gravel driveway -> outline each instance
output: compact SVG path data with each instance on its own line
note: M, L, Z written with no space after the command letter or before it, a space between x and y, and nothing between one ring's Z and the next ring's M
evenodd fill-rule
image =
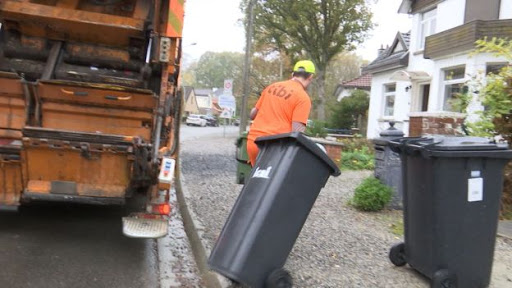
M372 171L344 171L340 177L331 177L320 194L285 266L291 273L294 279L295 287L423 287L429 287L427 280L410 268L393 266L389 261L387 256L390 246L402 240L391 232L391 226L401 220L401 211L387 211L376 213L362 213L345 204L353 193L355 187L366 177L371 175ZM243 186L235 184L236 164L234 159L235 149L235 136L213 136L183 141L181 146L182 182L189 194L188 204L197 216L203 227L202 234L207 251L212 248L237 197ZM495 260L491 287L501 288L512 287L512 242L498 237L496 247Z

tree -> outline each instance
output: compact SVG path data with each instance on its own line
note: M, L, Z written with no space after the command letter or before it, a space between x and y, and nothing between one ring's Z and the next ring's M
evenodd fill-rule
M181 71L181 76L182 86L194 86L196 82L195 77L195 73L197 65L197 62L193 62Z
M354 90L350 96L344 98L336 105L332 107L332 113L329 119L329 123L330 127L337 128L341 128L348 129L356 127L364 131L364 127L360 127L359 119L364 119L367 117L367 113L369 106L369 96L367 92L363 90Z
M200 58L194 68L195 82L192 86L204 88L211 88L215 87L219 88L224 87L224 79L233 79L233 91L234 95L241 95L242 86L243 60L243 54L232 52L223 52L219 53L213 52L205 52Z
M467 109L471 102L479 100L485 108L481 111L477 112L478 120L474 121L464 121L467 126L466 130L470 136L481 136L488 137L501 136L510 146L512 142L512 103L511 99L512 91L512 66L509 64L504 66L498 73L494 74L484 75L484 81L480 81L477 74L467 85L470 89L465 93L458 94L458 104L462 112L469 113ZM475 53L491 53L495 56L504 58L510 63L512 62L512 41L505 39L500 39L494 38L490 39L477 40ZM504 172L504 176L503 193L501 201L501 217L512 219L512 163L508 163L505 167Z
M308 58L314 62L317 69L316 78L317 101L315 101L318 119L325 120L325 74L330 61L340 52L353 50L356 44L360 43L365 39L368 30L373 27L371 20L372 15L366 4L366 0L296 0L292 1L280 0L257 0L255 7L255 18L254 22L255 34L255 45L262 50L275 51L284 53L293 63L300 58Z
M225 52L221 53L207 52L201 56L199 61L191 63L187 68L182 70L181 77L183 86L191 86L197 88L204 88L223 87L224 79L233 79L234 82L233 93L237 101L237 111L241 111L242 83L243 74L242 65L244 56L240 53ZM270 84L276 81L282 80L282 76L280 72L281 67L288 71L289 62L285 59L274 57L266 57L262 55L255 55L252 60L252 67L250 77L250 96L248 100L248 109L250 110L255 104L263 89Z
M337 95L334 94L338 85L342 82L350 80L360 76L360 68L368 61L364 61L360 56L350 52L344 52L335 56L328 66L326 74L325 89L325 102L327 107L326 112L326 119L330 119L332 111L333 110L329 108L338 104Z

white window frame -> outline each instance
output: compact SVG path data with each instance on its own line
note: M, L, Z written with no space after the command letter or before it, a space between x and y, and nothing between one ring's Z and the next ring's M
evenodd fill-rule
M393 118L395 113L396 95L396 91L397 87L396 83L387 83L383 85L383 105L382 114L383 118ZM388 97L393 97L393 107L391 107L392 113L391 111L391 115L386 115L387 110L388 106L387 105L387 101ZM386 88L394 86L394 91L387 91L388 89Z
M421 13L421 17L419 27L418 36L419 34L418 41L418 48L419 50L423 50L425 45L426 37L435 34L436 30L437 18L437 7L428 11Z
M442 109L444 111L452 111L448 106L448 100L447 89L446 89L448 85L457 85L464 84L466 81L466 68L465 64L460 66L456 66L444 68L442 71L442 96L443 94ZM454 70L460 69L462 68L464 69L464 73L462 78L452 79L447 80L446 77L447 73Z
M502 67L497 70L501 70L501 68L505 67L510 64L507 62L489 62L485 64L487 65L486 66L485 75L488 76L490 72L494 72L493 71L489 71L489 67L493 66L497 67L496 66ZM492 74L496 74L498 73L494 73ZM495 71L498 72L500 71Z

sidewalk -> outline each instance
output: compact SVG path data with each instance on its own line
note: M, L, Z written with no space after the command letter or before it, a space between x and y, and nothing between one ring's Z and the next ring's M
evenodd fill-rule
M510 220L503 220L499 222L498 231L498 235L502 237L507 238L512 240L512 221Z
M390 227L402 218L399 211L385 211L377 213L362 213L348 206L347 202L360 181L371 174L371 171L344 171L340 177L330 179L320 194L285 266L291 272L296 288L307 287L392 287L396 288L429 287L428 281L409 267L394 267L388 260L389 249L394 243L403 241L402 237L393 234ZM182 184L187 191L186 204L193 215L193 222L202 253L202 272L214 276L207 269L206 260L242 187L235 184L236 164L233 160L235 150L234 137L220 139L194 139L183 144L181 158L182 162L181 171L184 175ZM499 236L496 242L491 288L512 287L512 241ZM215 285L205 287L228 287L228 281L221 284L217 280Z

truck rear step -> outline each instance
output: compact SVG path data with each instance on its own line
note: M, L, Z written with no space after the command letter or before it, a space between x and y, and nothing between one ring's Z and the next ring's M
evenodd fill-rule
M141 214L135 214L128 217L123 217L123 235L134 238L160 238L165 236L168 232L168 217L163 215Z

